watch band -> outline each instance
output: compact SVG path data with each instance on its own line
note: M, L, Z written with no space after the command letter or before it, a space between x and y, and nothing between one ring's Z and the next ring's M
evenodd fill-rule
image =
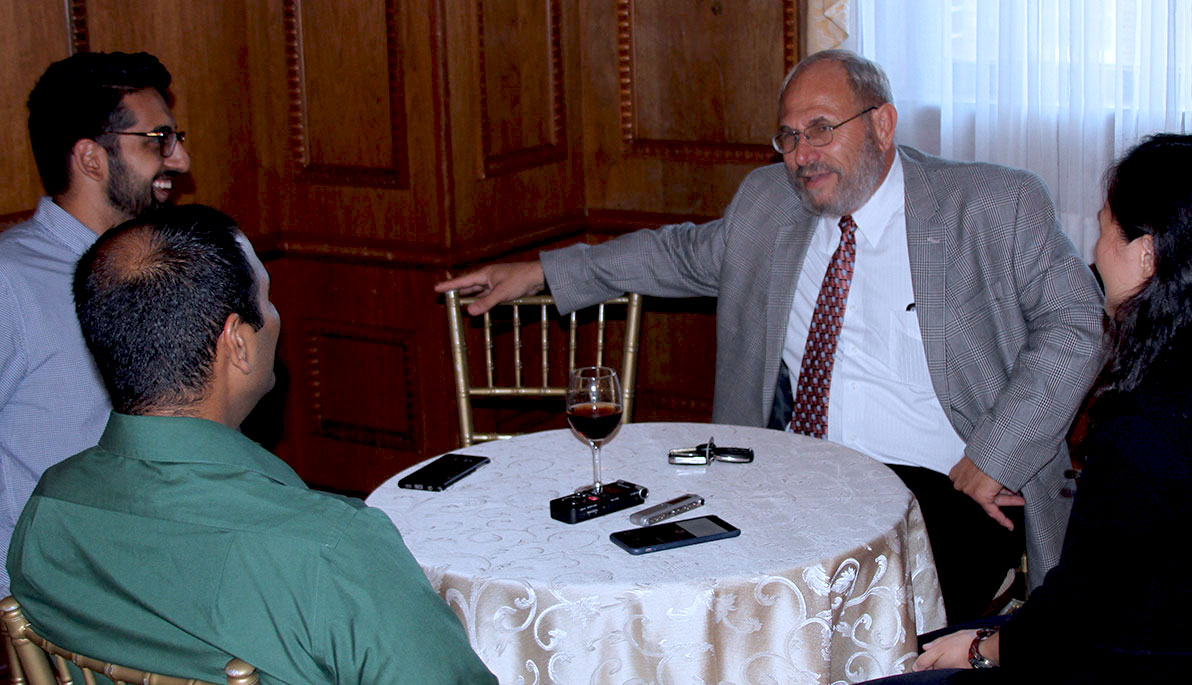
M980 653L979 648L980 643L997 632L998 628L980 628L977 632L969 648L968 656L971 667L975 669L990 669L998 666L994 662Z

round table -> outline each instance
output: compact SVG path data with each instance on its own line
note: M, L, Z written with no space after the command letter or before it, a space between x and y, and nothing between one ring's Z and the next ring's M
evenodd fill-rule
M708 424L645 423L624 425L603 451L604 480L624 479L650 488L646 504L573 525L549 517L549 501L585 484L591 475L589 451L569 430L548 431L456 450L490 457L493 462L440 493L399 489L400 473L374 491L367 502L389 514L434 587L461 618L473 647L502 683L848 683L909 670L916 653L916 634L943 627L944 610L919 504L886 466L838 444L773 430ZM688 492L704 496L706 504L678 518L714 513L743 531L739 537L637 556L629 554L609 541L610 532L631 528L630 513ZM753 464L669 465L668 449L705 443L712 435L718 445L754 448Z

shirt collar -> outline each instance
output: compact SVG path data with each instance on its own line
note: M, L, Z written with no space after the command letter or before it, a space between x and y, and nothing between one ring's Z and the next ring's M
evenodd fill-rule
M149 461L222 465L236 467L259 473L285 485L306 487L302 480L286 463L237 431L216 422L200 418L155 416L131 416L113 411L99 443L100 448L131 458Z
M97 239L98 235L47 196L43 196L39 201L33 217L34 221L45 227L50 234L75 254L81 256Z
M899 154L896 153L890 168L882 182L866 203L851 215L857 225L857 233L874 245L878 244L895 215L903 211L905 187L903 166ZM829 219L829 224L833 227L838 226L840 216Z

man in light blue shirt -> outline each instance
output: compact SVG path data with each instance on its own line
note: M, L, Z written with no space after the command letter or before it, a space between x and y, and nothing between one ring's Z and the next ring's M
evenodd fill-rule
M188 171L189 159L166 100L171 76L156 58L146 53L81 53L52 64L36 83L28 101L30 140L47 195L41 199L32 219L0 233L0 596L8 594L9 581L3 562L16 520L42 472L50 466L97 442L112 407L80 332L71 296L71 280L78 257L107 229L169 199L173 176Z

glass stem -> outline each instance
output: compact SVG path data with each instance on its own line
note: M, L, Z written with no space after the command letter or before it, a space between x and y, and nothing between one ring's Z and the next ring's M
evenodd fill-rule
M593 466L593 486L595 491L599 492L602 487L602 476L600 458L600 444L594 441L589 441L592 452Z

